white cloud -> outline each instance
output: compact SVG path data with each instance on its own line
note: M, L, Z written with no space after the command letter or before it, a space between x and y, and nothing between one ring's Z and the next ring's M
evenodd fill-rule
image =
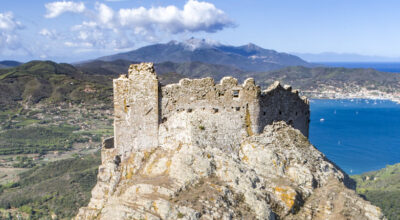
M97 3L96 6L96 8L98 12L98 19L102 24L107 25L110 27L114 26L112 25L114 17L114 12L111 8L106 5L102 3Z
M6 12L4 13L0 13L0 49L17 49L21 46L20 43L19 38L16 32L24 27L22 25L19 21L15 20L15 19L12 12Z
M64 45L68 47L90 47L88 48L93 47L93 45L87 42L77 43L69 41L65 41L67 42L64 42Z
M47 10L47 14L44 16L47 18L54 18L66 12L81 13L85 11L85 5L83 2L79 2L65 1L56 1L58 2L53 2L45 4L46 10Z
M43 29L39 31L39 34L50 39L54 39L53 40L58 38L57 32L54 30L49 30L45 28L43 28Z
M94 47L102 49L118 49L127 48L134 44L129 40L123 31L116 29L108 28L99 22L95 22L91 21L92 22L84 22L71 28L72 31L75 32L75 41L80 43L73 46L86 45L91 45Z
M11 31L22 27L21 23L15 20L12 12L6 12L4 13L0 13L0 30L2 30L7 31L5 30Z
M225 12L217 8L211 3L195 0L188 0L181 9L173 5L162 7L156 7L146 8L142 7L134 8L123 8L115 10L103 3L98 2L94 4L94 9L86 9L84 3L77 3L69 1L46 3L47 13L44 17L51 18L56 17L65 12L83 13L83 23L72 26L69 33L60 33L63 37L59 36L57 40L64 42L64 46L69 47L86 50L88 49L119 50L129 49L133 47L135 41L155 42L160 39L166 36L175 34L193 32L205 32L212 33L234 25ZM49 38L58 34L47 29L43 29L40 34Z
M178 9L176 6L158 7L153 7L149 9L142 7L130 9L120 9L118 13L120 25L123 27L132 27L136 33L145 30L145 32L151 32L158 29L164 31L174 34L184 32L196 32L200 31L211 32L215 32L224 28L233 26L233 22L228 17L222 10L216 8L213 4L206 2L202 2L195 0L189 0L184 6L183 10Z

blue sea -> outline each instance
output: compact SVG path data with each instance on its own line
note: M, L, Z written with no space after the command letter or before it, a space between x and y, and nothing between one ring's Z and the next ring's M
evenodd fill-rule
M335 67L356 68L371 68L375 69L379 71L386 72L400 73L400 63L398 62L323 62L319 63L316 63L324 66Z
M310 105L311 112L310 133L309 137L312 144L327 156L327 158L338 165L349 174L358 174L369 171L381 169L387 165L400 162L400 105L390 101L376 100L357 99L355 100L311 100Z

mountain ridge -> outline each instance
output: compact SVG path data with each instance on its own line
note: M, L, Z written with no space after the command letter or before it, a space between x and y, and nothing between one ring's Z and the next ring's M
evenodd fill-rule
M51 61L32 61L17 67L4 69L0 69L0 102L2 107L12 108L18 106L18 103L37 103L43 101L58 102L62 101L85 102L107 100L112 97L111 88L111 79L125 72L126 68L134 62L122 60L108 62L96 60L88 63L83 63L73 66L69 64L58 64ZM358 92L362 89L381 92L385 97L393 100L399 98L395 94L400 91L400 75L382 72L371 69L355 69L328 67L316 67L310 68L298 66L264 72L246 72L236 68L228 66L198 62L188 62L182 63L164 62L155 64L156 71L159 75L161 84L177 83L180 79L189 77L194 78L211 77L218 81L225 75L230 75L242 81L250 77L254 78L264 89L276 80L292 85L294 89L300 89L302 93L312 98L317 98L326 91L330 91L331 86L343 92L354 92L354 87ZM87 99L81 96L84 94L94 97ZM90 88L95 88L92 93L88 93ZM359 94L365 99L370 96ZM389 97L391 93L393 98Z
M201 40L192 38L184 42L171 41L164 44L155 44L146 46L130 51L107 56L100 57L96 60L110 61L119 60L119 59L139 62L150 62L159 63L168 61L180 63L185 62L191 62L195 61L199 62L231 66L246 71L264 71L281 68L287 66L299 65L308 66L312 66L312 64L308 63L296 56L285 53L280 53L274 50L265 49L251 43L243 46L231 46L213 42L209 42L204 39Z

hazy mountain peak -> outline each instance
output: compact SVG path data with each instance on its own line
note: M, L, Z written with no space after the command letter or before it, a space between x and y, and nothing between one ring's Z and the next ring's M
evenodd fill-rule
M257 45L252 43L248 43L248 44L243 47L246 47L247 49L254 50L260 50L264 48L262 48Z
M179 44L179 42L175 40L172 40L168 42L167 45L175 45Z
M186 40L182 42L182 44L185 48L193 51L194 50L202 48L211 48L216 46L220 46L221 44L217 41L209 39L200 39L192 37L191 38Z

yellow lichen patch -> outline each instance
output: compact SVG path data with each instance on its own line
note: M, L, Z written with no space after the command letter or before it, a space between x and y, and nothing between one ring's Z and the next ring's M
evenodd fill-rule
M160 152L156 152L156 149L154 148L149 152L145 152L145 161L148 161L147 166L143 173L149 175L153 173L153 168L159 164L162 154ZM151 155L154 154L154 155L152 158ZM168 163L168 162L169 161L165 162Z
M285 204L289 211L292 208L295 203L296 197L296 193L293 189L292 191L289 187L289 189L285 187L276 187L274 188L275 192Z
M207 158L211 158L211 155L209 154L207 154Z
M156 148L154 148L149 151L144 151L144 154L143 161L147 161L150 157L156 150Z
M146 172L147 174L151 174L154 164L155 163L152 163L147 167Z
M155 158L148 166L146 170L147 175L148 174L151 174L153 170L153 168L156 164L158 162L159 158Z
M125 98L124 101L124 112L127 113L127 102Z
M242 158L242 161L247 162L248 162L248 158L245 154Z
M132 167L128 169L130 170L126 172L125 178L127 179L131 179L133 175L133 168Z
M272 160L273 163L275 168L277 168L277 164L275 160Z
M168 174L170 170L171 164L172 163L171 159L168 159L165 165L166 167L166 171L165 169L164 174Z
M247 107L246 109L245 122L246 126L246 130L248 135L251 136L253 135L253 132L251 126L251 120L250 113Z
M158 213L158 209L157 205L155 201L153 201L152 206L155 212Z
M139 185L136 189L136 193L139 193L140 187Z

